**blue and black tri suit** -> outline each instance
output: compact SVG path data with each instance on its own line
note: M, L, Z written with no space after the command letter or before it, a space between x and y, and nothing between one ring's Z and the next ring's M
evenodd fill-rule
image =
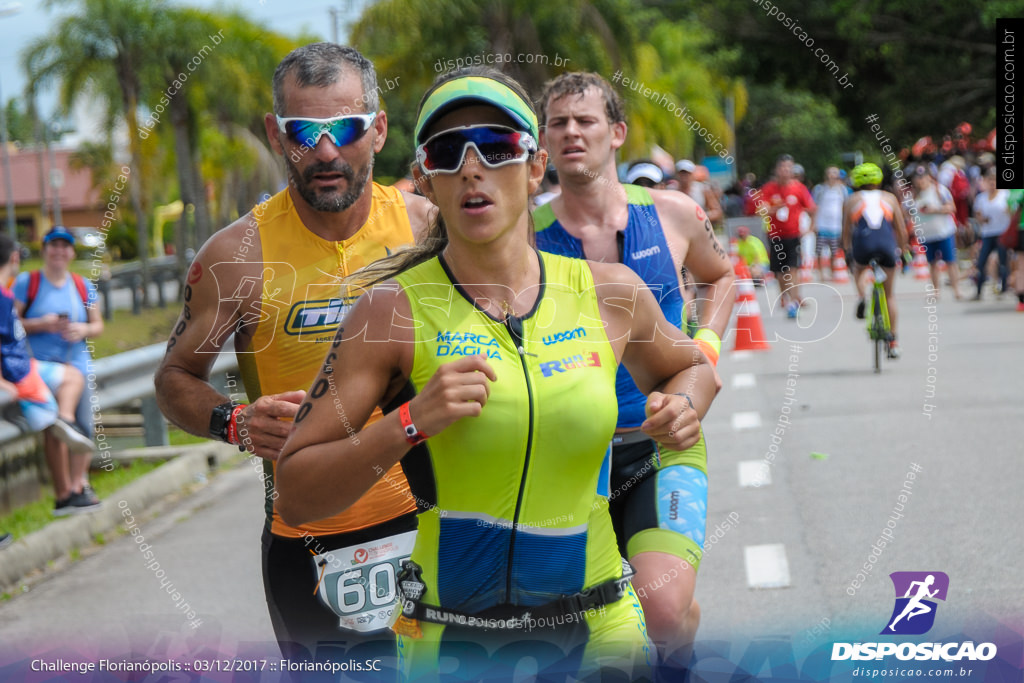
M598 497L608 502L621 553L629 557L645 551L663 552L678 556L697 569L701 558L705 532L707 497L706 451L703 434L697 444L685 451L668 451L638 432L616 434L613 441L610 486L598 487ZM628 217L626 229L617 233L620 260L646 283L669 321L682 329L684 305L680 279L651 195L644 187L624 184L628 203ZM580 259L586 258L581 241L567 232L555 216L550 204L544 204L533 213L538 249ZM619 410L618 429L637 429L645 419L646 396L638 389L625 367L619 366L616 385Z

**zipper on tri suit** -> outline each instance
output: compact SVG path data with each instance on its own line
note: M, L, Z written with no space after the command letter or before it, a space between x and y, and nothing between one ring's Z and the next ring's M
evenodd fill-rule
M336 252L338 252L339 262L342 277L347 277L349 274L347 259L347 250L343 240L335 243Z
M508 568L506 578L506 602L511 601L512 573L514 563L514 545L516 537L518 523L532 448L534 413L534 400L525 356L528 355L524 347L522 319L517 317L506 315L504 322L512 340L516 346L519 358L526 382L528 397L528 435L522 475L518 493L509 546L509 553Z

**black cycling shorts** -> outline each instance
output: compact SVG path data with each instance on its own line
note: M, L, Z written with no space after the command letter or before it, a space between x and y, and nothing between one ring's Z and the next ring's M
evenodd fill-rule
M853 251L852 255L855 262L860 265L868 266L873 259L883 268L894 268L896 264L896 255L898 248L891 227L885 226L876 229L856 227L852 234Z
M265 594L273 627L284 657L295 660L320 660L326 651L332 659L384 659L393 670L395 664L395 634L387 629L367 635L339 628L338 616L322 602L316 593L320 585L320 577L312 559L315 553L366 543L416 529L416 513L411 513L378 525L349 533L302 538L290 538L274 535L265 527L262 538L262 562ZM377 672L368 680L379 680L381 674Z
M770 260L770 270L775 273L798 271L801 264L801 242L800 237L784 238L768 237L768 249Z
M627 543L632 536L643 529L657 527L658 519L645 514L641 516L629 513L634 507L631 503L636 498L656 496L656 488L652 484L658 469L658 461L655 441L649 439L638 443L613 446L611 476L611 490L609 498L609 511L621 556L628 558Z

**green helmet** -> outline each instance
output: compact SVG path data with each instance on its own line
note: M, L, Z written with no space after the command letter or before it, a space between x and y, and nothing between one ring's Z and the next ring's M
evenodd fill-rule
M881 169L875 163L861 163L853 169L851 173L851 179L852 183L855 188L865 185L880 185L883 179L883 174Z

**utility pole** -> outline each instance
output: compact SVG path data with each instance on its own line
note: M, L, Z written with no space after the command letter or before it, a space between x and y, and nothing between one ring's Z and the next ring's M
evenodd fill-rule
M48 152L50 162L49 185L52 191L54 225L63 225L60 196L60 189L63 184L63 174L61 170L57 165L54 147L50 140L49 133L57 131L51 131L51 123L47 122L44 125L44 139Z
M5 182L6 208L6 228L11 238L17 242L18 238L15 214L16 210L12 184L12 173L8 149L8 142L6 112L6 108L1 92L0 94L0 154L3 166ZM21 8L21 3L13 2L0 7L0 17L18 13Z
M338 8L334 7L330 7L328 10L331 16L331 21L332 37L331 42L338 44L339 40L339 18L340 12Z
M327 8L331 16L332 42L337 43L341 41L348 45L351 41L350 31L352 25L357 21L362 12L369 3L365 0L338 0L340 6Z
M6 107L0 92L0 155L2 155L6 203L6 228L9 235L16 243L18 239L15 215L16 210L12 182L12 171L9 157L6 112Z

